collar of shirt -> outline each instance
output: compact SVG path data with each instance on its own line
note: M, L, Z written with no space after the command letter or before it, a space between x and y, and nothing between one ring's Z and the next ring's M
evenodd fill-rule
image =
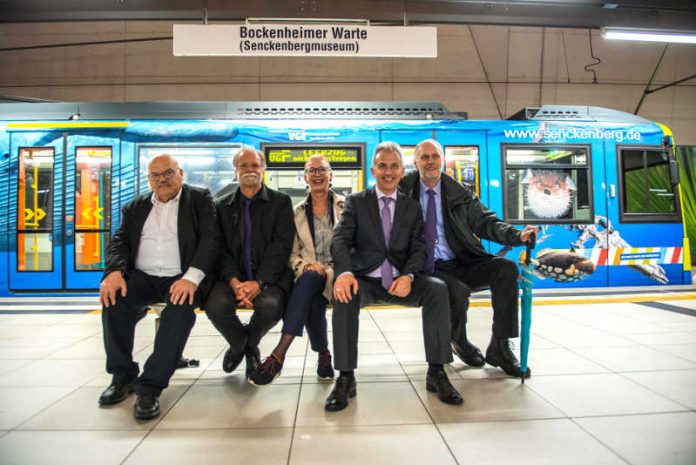
M420 181L420 197L422 198L425 196L427 199L427 191L428 189L432 189L435 193L437 197L439 197L441 192L441 181L438 181L437 185L436 186L431 188L432 187L427 186L421 179Z
M379 188L378 186L375 186L375 190L377 195L378 202L384 197L388 197L393 199L395 203L397 199L397 190L395 190L392 194L388 195L384 194Z
M163 205L165 205L171 202L174 204L178 203L180 199L183 188L180 188L178 193L177 194L174 198L167 202L162 202L158 200L156 194L153 192L151 196L151 201L154 206Z

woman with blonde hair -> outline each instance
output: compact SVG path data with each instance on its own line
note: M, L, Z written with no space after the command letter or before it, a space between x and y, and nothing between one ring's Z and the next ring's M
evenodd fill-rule
M295 207L296 234L290 259L290 265L295 276L295 283L284 313L282 334L279 342L272 352L256 369L249 378L250 383L257 386L267 385L280 375L287 351L295 337L302 337L303 327L306 327L312 350L318 352L317 375L320 379L332 379L334 375L328 343L326 313L327 305L331 298L334 276L331 248L334 227L338 222L343 210L345 198L329 189L333 174L329 162L323 155L312 155L305 164L304 178L309 188L309 193L305 199Z

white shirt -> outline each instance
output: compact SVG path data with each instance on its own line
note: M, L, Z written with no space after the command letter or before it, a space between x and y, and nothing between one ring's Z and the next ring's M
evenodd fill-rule
M141 233L139 246L135 264L135 268L140 270L149 275L160 277L169 277L178 275L182 273L178 236L178 214L181 191L171 200L165 203L159 201L154 193L151 196L152 208L146 220ZM205 272L190 266L182 278L190 281L198 286L205 276Z

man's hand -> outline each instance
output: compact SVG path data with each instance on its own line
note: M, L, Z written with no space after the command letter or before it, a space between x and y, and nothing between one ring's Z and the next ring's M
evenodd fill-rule
M248 307L253 307L253 300L261 293L261 289L257 281L241 281L236 278L232 278L228 284L232 289L235 295L237 301L240 305Z
M121 271L113 271L103 279L100 285L99 295L101 304L105 307L109 307L115 304L116 300L116 292L120 290L122 297L125 297L127 293L127 286L122 274Z
M411 291L411 287L412 281L411 277L407 275L403 275L394 280L388 292L388 293L397 297L405 297L409 295Z
M319 262L308 263L303 269L303 272L312 271L316 272L317 273L323 277L326 277L326 270L324 266L324 265Z
M358 282L352 273L346 273L339 276L335 281L333 292L335 299L342 303L348 303L352 299L353 295L357 295L359 288Z
M533 225L527 225L521 233L520 238L522 242L527 243L531 241L532 235L537 238L538 232L538 227Z
M184 304L188 300L189 305L193 304L196 291L198 287L195 283L186 279L180 279L171 284L169 291L170 300L173 304L178 305Z

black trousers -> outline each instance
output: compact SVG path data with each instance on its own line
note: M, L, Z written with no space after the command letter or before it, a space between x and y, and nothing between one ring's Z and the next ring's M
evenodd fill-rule
M136 379L136 390L138 394L158 394L166 387L177 366L196 318L194 310L198 304L198 292L193 304L173 305L169 298L169 288L174 281L180 279L181 275L170 277L155 277L138 270L131 270L126 274L127 294L124 298L118 292L114 306L103 308L102 318L104 342L107 360L106 371L114 376L114 381L124 382ZM147 360L139 377L139 367L132 357L136 324L145 314L149 305L164 301L166 305L161 314L160 325L155 337L153 352Z
M234 291L227 283L217 281L208 297L205 307L206 314L216 328L224 337L233 351L238 353L244 351L246 345L252 346L258 346L263 336L281 319L285 305L286 294L279 286L270 286L259 294L253 301L253 314L247 325L243 325L236 312L238 306Z
M519 274L517 265L511 260L495 256L489 257L479 257L472 259L435 262L435 271L433 275L447 283L449 293L450 309L452 331L451 339L461 344L466 340L466 327L469 299L472 289L484 287L490 287L492 299L493 315L492 331L495 336L501 338L514 338L519 336L518 317L518 286L517 282Z
M392 303L408 306L422 306L422 321L426 359L427 363L442 364L453 362L452 353L449 343L450 331L450 321L447 289L445 283L431 276L417 276L412 284L411 294L403 298L390 295L382 285L380 279L365 277L358 278L359 290L347 304L334 301L332 320L335 368L342 371L354 370L357 366L358 350L359 316L360 308L376 302Z

